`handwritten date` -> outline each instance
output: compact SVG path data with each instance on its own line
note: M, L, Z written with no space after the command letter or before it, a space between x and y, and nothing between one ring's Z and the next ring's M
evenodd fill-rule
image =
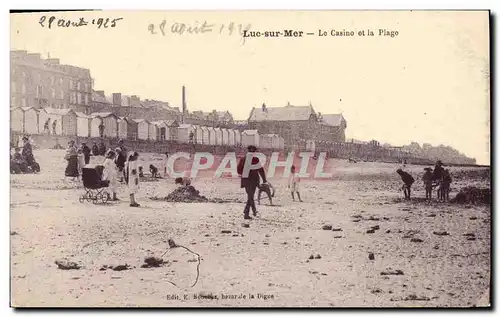
M95 25L98 29L111 27L112 28L116 27L118 21L124 18L116 18L112 19L108 18L95 18L88 21L83 18L79 18L79 20L59 19L54 16L46 17L48 16L42 16L39 21L40 27L47 27L50 29L53 27L60 27L64 28L75 27L80 27L90 25Z

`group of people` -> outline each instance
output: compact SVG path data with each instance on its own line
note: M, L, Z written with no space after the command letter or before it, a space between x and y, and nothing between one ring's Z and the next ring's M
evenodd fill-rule
M27 136L22 137L23 145L22 150L17 146L14 147L14 153L11 153L10 158L10 167L11 173L15 174L28 173L36 173L40 172L40 166L36 161L33 152L32 146Z
M274 196L274 190L271 184L267 182L265 172L263 166L261 166L257 169L250 169L247 176L245 172L246 157L241 158L237 166L237 172L241 179L241 188L245 188L247 199L244 209L244 219L251 220L250 209L252 210L253 216L257 216L257 211L255 203L255 194L258 189L259 191L258 196L259 204L262 192L266 192L269 199L272 205L272 197ZM295 201L295 193L297 197L301 203L302 202L299 191L299 187L300 179L297 174L295 166L292 165L290 169L290 175L288 181L287 188L290 190L292 199ZM247 150L251 157L257 150L256 146L250 145ZM259 162L259 158L253 155L251 165L258 166ZM272 189L273 193L271 194L270 189Z
M431 202L432 198L432 193L433 189L437 187L437 191L438 201L442 201L444 202L449 201L449 196L450 188L452 180L451 175L448 169L444 169L442 162L438 160L433 170L432 168L428 167L424 168L424 173L422 179L426 193L426 199ZM403 185L402 189L404 193L405 199L409 200L411 196L411 187L415 181L415 180L409 173L402 170L403 169L398 169L397 172L400 176L404 184Z
M136 151L127 152L122 140L119 140L116 150L104 150L104 161L100 164L103 166L102 175L102 180L108 182L108 187L112 194L109 199L114 201L118 201L117 193L120 182L125 182L129 191L131 207L137 207L141 206L135 201L135 195L139 188L139 169L137 165L139 155ZM89 164L91 155L97 156L101 156L102 150L98 148L95 142L91 150L84 142L77 148L74 140L68 142L68 148L65 157L67 164L65 175L77 180L82 173L83 168Z

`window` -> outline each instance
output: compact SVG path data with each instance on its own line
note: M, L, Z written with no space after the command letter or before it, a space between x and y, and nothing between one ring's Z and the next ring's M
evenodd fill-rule
M54 100L56 97L56 93L54 88L51 88L51 96Z
M81 94L80 93L76 93L77 101L76 103L79 104L81 104Z
M59 80L59 83L62 87L63 83L63 79L61 77Z
M11 82L11 85L12 93L16 93L16 83L15 82Z
M59 99L64 99L64 91L62 90L60 90Z
M85 82L84 87L85 92L88 92L89 91L88 86L87 82L86 84Z
M52 76L50 79L51 85L54 86L55 84L55 78Z
M77 90L81 90L81 84L79 81L77 84Z
M26 87L25 83L22 83L21 86L21 92L22 94L26 94Z
M24 71L22 71L21 76L21 77L25 78L23 77L26 77L26 72Z
M71 78L69 81L69 89L73 89L73 81Z
M90 104L88 102L89 99L88 96L89 98L88 94L85 94L84 97L84 104L86 105Z

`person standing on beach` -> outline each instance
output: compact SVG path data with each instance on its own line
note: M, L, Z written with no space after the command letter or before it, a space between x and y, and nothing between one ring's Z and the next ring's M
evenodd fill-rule
M82 148L78 148L77 150L78 164L78 171L80 175L82 175L82 171L85 165L85 158L83 153L83 149Z
M92 152L93 156L99 156L100 152L99 154L99 148L96 142L94 140L92 147Z
M105 156L107 151L107 148L103 140L101 140L99 145L98 154L100 156Z
M426 199L429 201L431 201L432 197L433 183L433 176L432 169L430 168L424 168L425 172L422 178L424 185L426 193Z
M298 198L300 202L302 202L299 191L299 187L300 179L296 173L296 169L294 165L292 165L291 168L291 173L289 177L288 183L288 187L291 191L291 195L294 202L295 200L294 193L296 193Z
M65 176L68 177L72 177L73 179L74 180L79 177L78 166L78 158L77 149L75 145L75 141L71 140L68 144L68 148L66 152L65 159L68 161L67 166L65 172Z
M401 169L398 169L396 172L399 174L403 182L404 183L402 187L405 197L405 199L410 200L411 196L411 187L415 180L414 179L410 174L406 172Z
M110 150L106 155L103 165L104 169L103 170L103 180L109 181L109 190L112 192L113 196L108 198L114 201L118 201L117 194L116 192L118 187L118 181L117 177L118 175L118 171L116 165L114 161L116 154L115 152Z
M168 167L168 162L169 154L167 150L164 154L165 154L165 157L163 163L163 168L164 176L166 179L169 174Z
M82 143L81 149L84 156L84 160L85 164L86 165L90 163L91 149L85 144L87 143Z
M237 167L237 171L240 176L241 174L241 188L245 188L247 195L247 201L244 210L244 219L252 219L249 214L251 208L254 216L257 216L257 212L254 198L256 190L260 183L260 176L262 179L263 183L267 183L266 177L263 166L256 170L250 170L247 176L243 175L245 166L246 158L250 156L258 150L254 145L250 145L247 149L248 152L246 156L241 159ZM258 157L252 157L252 165L260 164Z
M125 180L128 187L129 192L130 196L130 207L140 207L140 204L136 203L135 196L139 189L139 177L137 161L139 156L138 152L132 152L129 156L126 163L125 170Z

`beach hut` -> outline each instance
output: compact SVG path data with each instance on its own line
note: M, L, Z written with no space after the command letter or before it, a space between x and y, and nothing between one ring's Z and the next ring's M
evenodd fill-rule
M228 133L228 139L227 144L230 146L235 146L235 131L232 129L227 129Z
M157 125L150 122L149 127L149 132L148 136L149 140L157 141Z
M148 121L144 119L135 119L131 121L134 121L137 125L137 138L141 140L148 140L149 136L149 125L150 125L149 121Z
M275 149L280 149L280 140L278 135L276 134L272 134L272 148Z
M165 123L167 127L167 130L168 134L167 139L171 141L178 141L178 131L179 125L177 121L175 120L166 120Z
M11 130L17 132L24 132L24 112L21 107L17 107L15 108L11 108Z
M118 117L117 123L118 127L118 137L122 139L126 139L128 135L128 122L127 118L123 117Z
M280 136L279 137L279 149L284 150L285 146L284 138Z
M111 137L113 138L118 136L118 117L114 114L110 112L97 112L90 115L92 117L91 122L91 137L100 137L99 131L99 127L101 123L104 125L104 137Z
M24 132L30 134L38 134L39 132L39 112L40 111L35 108L31 107L23 107L22 109L24 113ZM75 129L75 134L67 134L70 135L76 135L76 131ZM71 113L74 115L74 112ZM75 126L76 128L76 124L75 122Z
M193 142L197 144L201 144L202 138L201 139L202 135L200 134L201 132L201 127L198 125L193 125L194 133L194 135Z
M156 127L157 135L157 140L161 140L162 141L167 139L168 133L168 128L166 124L163 120L159 120L161 121L153 121L152 120L151 125L154 125Z
M44 108L39 111L38 118L38 129L42 134L45 130L45 126L48 122L49 131L51 135L56 135L77 136L77 114L71 109L64 109Z
M239 130L234 130L235 140L235 146L239 146L238 147L242 145L241 135L241 131Z
M229 134L228 129L224 128L221 128L222 134L222 145L229 145Z
M77 136L82 137L89 137L90 135L90 123L91 117L81 112L75 112L75 113L77 117ZM43 130L40 131L43 132Z
M259 139L260 148L268 149L272 148L273 144L273 134L263 134L261 135L260 136L260 141Z
M246 147L250 145L255 145L253 146L259 147L260 136L257 130L244 130L241 134L241 142L244 147Z
M189 143L189 136L192 131L193 135L195 133L195 129L193 125L191 124L180 124L178 130L178 141L182 143ZM194 136L193 138L193 143L194 141Z
M215 134L215 145L222 145L223 143L223 136L221 128L214 128Z
M216 132L214 128L212 127L208 127L209 135L209 143L207 143L211 145L215 145L217 144L216 141Z
M210 144L210 132L207 126L201 126L200 128L202 136L202 144Z
M306 140L305 147L306 151L308 151L315 152L316 148L316 142L313 140Z

